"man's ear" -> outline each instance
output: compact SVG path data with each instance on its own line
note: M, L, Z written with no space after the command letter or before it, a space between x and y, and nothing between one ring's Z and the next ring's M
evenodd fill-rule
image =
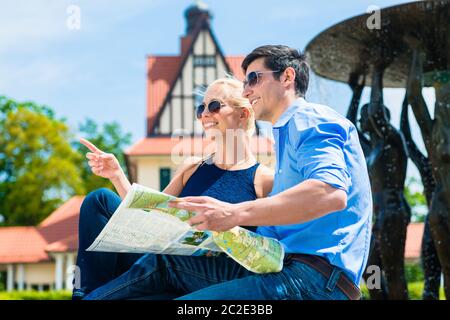
M295 82L295 72L294 68L290 67L287 67L284 71L284 81Z
M291 67L289 67L285 69L283 73L284 75L284 82L287 84L295 83L295 79L296 75L295 69Z

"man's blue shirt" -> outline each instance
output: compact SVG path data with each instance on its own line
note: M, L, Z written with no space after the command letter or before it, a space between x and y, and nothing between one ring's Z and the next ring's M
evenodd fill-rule
M316 179L347 192L347 206L344 210L331 213L309 222L291 225L275 226L260 226L257 233L280 240L287 253L304 253L325 257L331 264L344 269L345 273L357 284L359 284L367 262L371 237L372 199L368 173L363 152L361 148L356 128L349 120L330 108L322 105L309 103L300 97L282 114L273 127L276 156L276 171L271 195L275 195L308 179Z

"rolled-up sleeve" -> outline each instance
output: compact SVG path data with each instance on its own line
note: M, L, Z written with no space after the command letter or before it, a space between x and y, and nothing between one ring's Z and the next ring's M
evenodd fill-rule
M297 168L305 180L310 179L315 179L328 184L335 188L348 192L351 185L351 180L348 172L344 153L344 149L348 136L348 131L344 126L338 123L322 123L307 129L301 132L299 141L296 148L297 162Z

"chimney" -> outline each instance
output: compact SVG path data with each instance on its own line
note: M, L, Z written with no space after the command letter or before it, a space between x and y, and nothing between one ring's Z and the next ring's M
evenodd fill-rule
M212 17L208 9L207 5L200 0L197 0L194 4L190 6L185 10L184 15L186 19L187 24L186 31L186 37L195 29L197 25L205 21L208 22Z

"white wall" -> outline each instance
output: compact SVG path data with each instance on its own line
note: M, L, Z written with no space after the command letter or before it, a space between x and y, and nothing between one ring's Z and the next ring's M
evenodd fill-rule
M51 284L55 282L55 262L49 262L46 263L25 264L25 281L28 285L37 284ZM17 274L16 276L16 282L17 280Z

